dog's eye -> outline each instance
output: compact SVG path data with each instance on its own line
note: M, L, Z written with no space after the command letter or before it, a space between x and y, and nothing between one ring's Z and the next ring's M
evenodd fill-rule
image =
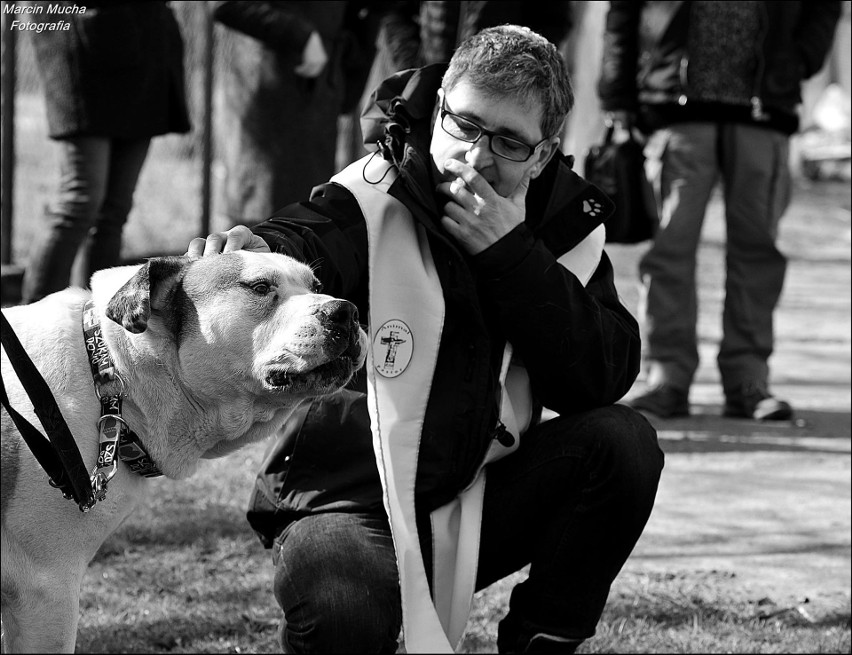
M316 294L318 294L322 292L323 288L323 286L321 282L317 280L312 285L311 291Z
M268 295L272 291L272 287L268 282L258 281L260 282L249 283L244 285L246 286L259 295Z

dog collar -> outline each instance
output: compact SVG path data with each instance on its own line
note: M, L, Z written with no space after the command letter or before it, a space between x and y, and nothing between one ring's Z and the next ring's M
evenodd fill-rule
M106 485L115 474L117 467L116 455L134 472L145 477L160 477L162 473L147 452L137 434L131 430L121 415L122 403L126 393L126 382L116 369L102 334L100 323L93 303L90 299L83 307L83 330L86 350L94 382L95 392L101 404L101 415L97 422L99 434L99 453L97 462L92 471L92 484L99 501L106 492Z

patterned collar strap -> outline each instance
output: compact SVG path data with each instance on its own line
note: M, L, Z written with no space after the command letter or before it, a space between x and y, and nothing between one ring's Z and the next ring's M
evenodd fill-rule
M145 477L160 477L162 473L145 449L139 437L129 427L121 415L123 398L126 394L126 382L116 369L101 331L100 323L92 301L87 301L83 310L83 327L86 349L94 381L95 391L101 405L101 416L97 423L99 434L99 454L97 463L92 472L92 482L99 500L105 496L107 483L114 476L117 469L116 455L134 472Z

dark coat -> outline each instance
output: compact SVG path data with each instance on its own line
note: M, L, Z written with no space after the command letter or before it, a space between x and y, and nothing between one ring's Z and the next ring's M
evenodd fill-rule
M538 2L528 0L518 1L503 0L480 2L465 2L441 0L411 1L393 2L383 21L386 39L395 71L449 61L458 43L485 28L509 23L528 27L558 46L567 35L572 25L571 2L552 1Z
M217 122L216 134L227 170L225 212L233 222L257 223L287 204L308 197L313 186L328 179L335 172L338 116L351 110L361 95L373 59L378 18L371 10L377 3L357 1L264 1L227 0L213 3L213 17L227 29L217 31L217 42L225 64L218 81ZM300 64L304 48L312 31L318 31L330 60L319 77L309 79L298 76L293 69Z
M39 72L43 82L50 138L60 139L78 136L96 136L126 139L141 139L172 132L183 133L190 130L184 83L183 43L177 22L166 2L33 2L45 10L33 17L40 22L52 22L60 19L70 22L69 30L46 30L31 33ZM83 14L47 14L47 7L52 4L87 8Z
M444 66L434 66L393 76L374 93L375 106L361 120L366 142L380 141L385 158L395 163L400 174L387 192L402 202L426 230L445 300L444 327L423 428L416 484L418 508L428 512L454 498L470 481L497 432L496 389L503 346L508 339L527 368L536 402L563 415L615 403L629 390L639 370L640 341L636 321L621 304L615 288L612 267L606 253L586 287L555 260L580 242L604 219L613 204L569 169L569 160L558 154L528 189L526 222L474 257L464 254L442 229L429 148L432 112ZM381 487L374 457L362 375L345 393L314 403L293 420L265 459L248 518L268 547L276 531L299 516L313 511L382 509ZM254 230L275 250L312 263L326 293L352 300L367 317L368 267L366 223L357 203L347 189L330 183L316 189L310 202L289 206ZM583 212L583 201L600 202L602 211L595 216Z
M681 112L690 112L690 100L687 93L689 2L639 2L631 1L611 2L606 21L602 67L598 88L602 109L609 111L622 110L647 114L664 105ZM801 83L821 68L830 49L836 25L841 13L841 2L834 0L806 0L808 1L761 2L761 28L756 77L753 81L753 112L768 114L762 120L769 120L780 129L790 133L798 127L796 108L801 101ZM716 108L712 117L725 120ZM744 120L750 120L747 110ZM742 44L745 49L753 44Z

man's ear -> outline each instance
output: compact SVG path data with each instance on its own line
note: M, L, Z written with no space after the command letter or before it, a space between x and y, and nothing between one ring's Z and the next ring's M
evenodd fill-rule
M542 145L535 154L536 160L531 173L531 179L537 178L556 153L561 141L560 137L556 136L551 138L548 142Z
M443 102L444 94L443 88L439 88L436 94L435 102L432 110L430 126L433 127L435 126L441 106Z
M186 267L191 263L192 259L186 256L154 257L141 267L128 282L123 285L110 300L106 309L106 316L123 327L129 332L137 334L145 331L152 311L160 310L169 300L182 278Z

